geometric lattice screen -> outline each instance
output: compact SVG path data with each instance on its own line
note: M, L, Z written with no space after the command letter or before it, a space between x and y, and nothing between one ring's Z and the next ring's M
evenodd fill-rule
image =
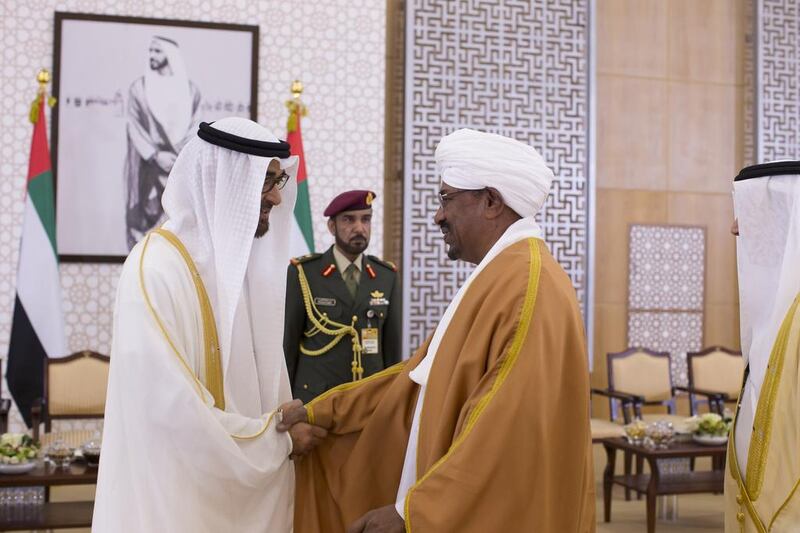
M660 225L631 225L629 239L628 332L628 346L637 346L672 353L672 376L674 385L686 386L688 377L687 373L686 352L701 350L703 345L705 266L706 251L705 244L706 233L704 227L695 227Z
M440 231L431 221L438 206L439 179L432 156L440 137L465 126L512 137L537 148L556 175L550 196L539 217L550 250L571 277L586 318L588 289L587 268L589 188L588 163L589 123L589 0L463 0L457 3L434 0L411 0L407 3L405 160L404 171L404 354L419 346L432 331L447 305L474 267L462 262L451 262L446 256Z
M757 90L757 129L758 163L782 159L800 159L800 59L797 54L800 49L800 6L796 0L760 0L758 4L759 13L757 35L758 74L756 78Z

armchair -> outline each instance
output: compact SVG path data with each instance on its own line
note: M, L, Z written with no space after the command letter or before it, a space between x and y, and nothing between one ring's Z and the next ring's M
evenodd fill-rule
M57 439L64 440L67 444L78 447L91 437L92 431L72 431L52 433L52 421L62 419L94 419L103 418L105 405L110 357L86 349L63 358L45 360L44 371L44 396L35 402L31 411L33 436L45 446ZM40 433L42 422L44 426L44 433Z
M737 400L741 388L745 365L740 351L735 351L719 346L713 346L698 352L687 352L688 380L689 387L685 388L690 396L690 411L692 415L696 415L698 406L702 403L708 403L710 411L723 415L726 403L731 403ZM697 400L696 395L706 396L706 400Z

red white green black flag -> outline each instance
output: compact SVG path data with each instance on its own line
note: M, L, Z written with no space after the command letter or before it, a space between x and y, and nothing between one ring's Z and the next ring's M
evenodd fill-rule
M32 108L30 118L34 125L26 187L26 198L17 275L17 289L10 340L6 375L9 390L26 422L30 426L30 409L34 401L43 395L43 362L45 357L61 357L66 355L67 349L64 331L56 239L54 195L54 184L47 138L44 82Z

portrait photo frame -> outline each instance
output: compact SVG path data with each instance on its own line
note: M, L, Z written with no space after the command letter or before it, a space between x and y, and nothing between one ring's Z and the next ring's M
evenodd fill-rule
M57 103L52 112L51 150L56 192L56 222L59 259L63 262L122 263L137 241L164 220L161 198L171 166L183 146L195 136L199 122L211 122L231 115L257 120L259 26L63 12L56 12L53 52L53 94Z

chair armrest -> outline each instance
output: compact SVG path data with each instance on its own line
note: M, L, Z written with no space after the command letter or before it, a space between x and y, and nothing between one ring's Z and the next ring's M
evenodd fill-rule
M673 386L673 390L677 390L686 392L702 396L705 396L710 399L729 401L729 397L727 393L716 391L711 391L709 390L686 386L687 387L679 386Z
M44 399L40 398L35 400L31 408L31 417L32 437L35 441L39 442L40 430L40 426L42 422L43 400Z
M644 398L640 396L635 395L607 389L602 389L592 388L591 391L592 394L597 394L616 399L623 401L625 403L644 403Z
M598 394L612 399L616 399L622 402L622 409L623 417L625 424L630 423L632 418L641 419L642 417L641 407L645 401L644 397L613 390L592 388L590 390L592 394ZM633 412L632 415L628 412L631 407Z
M723 392L706 390L693 387L689 387L673 386L673 396L675 390L684 391L694 395L705 396L709 404L709 408L711 412L715 412L723 417L725 408L724 404L726 401L730 401L728 394ZM692 415L694 415L694 403L690 401L690 410Z

